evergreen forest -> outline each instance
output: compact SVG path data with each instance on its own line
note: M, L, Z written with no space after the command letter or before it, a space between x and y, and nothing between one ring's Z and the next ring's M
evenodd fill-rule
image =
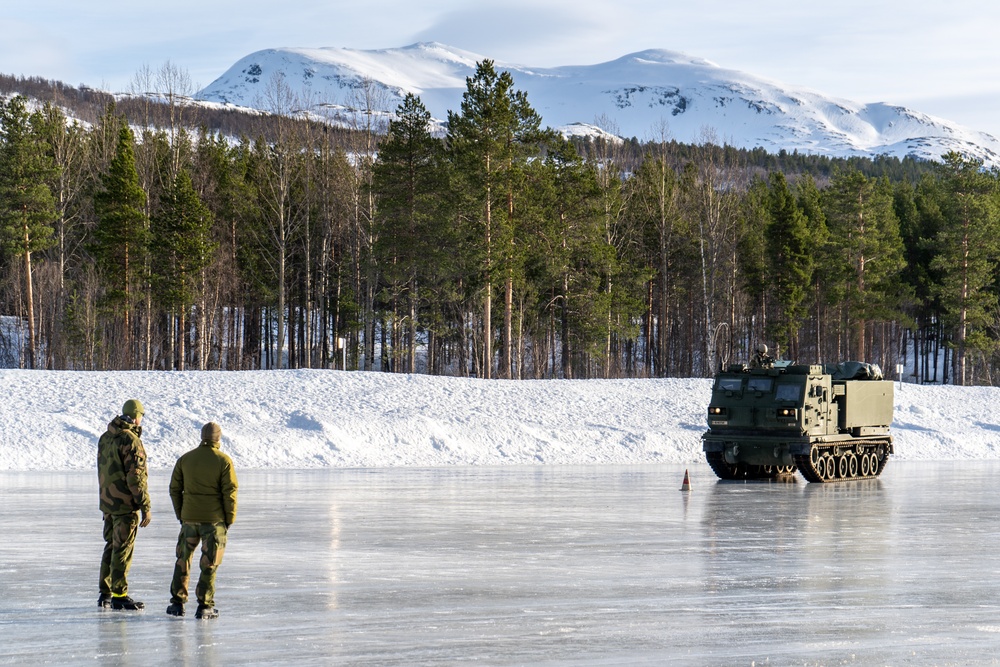
M736 149L707 138L697 145L678 144L660 127L660 140L567 139L547 127L509 75L485 59L467 81L460 108L449 112L444 137L434 131L420 98L410 94L396 109L380 109L377 85L361 85L355 93L356 122L344 128L301 114L302 103L279 76L268 87L266 114L200 110L181 94L185 75L167 67L145 83L161 82L159 95L120 98L0 76L0 367L47 369L225 370L328 368L510 379L708 377L722 364L743 362L762 341L781 357L814 364L858 360L879 364L893 380L901 364L905 381L964 384L1000 384L1000 173L960 154L946 154L939 163L883 158L840 159ZM71 96L93 112L66 118Z

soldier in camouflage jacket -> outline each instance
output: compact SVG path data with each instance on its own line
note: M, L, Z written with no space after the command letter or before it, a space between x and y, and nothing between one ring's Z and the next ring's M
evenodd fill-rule
M100 587L99 606L115 609L139 610L144 607L143 603L132 600L128 595L127 574L131 564L137 528L149 525L151 518L150 496L148 492L146 455L141 438L144 409L140 401L131 398L124 404L121 415L112 420L107 430L99 439L97 460L100 492L100 507L104 520L103 534L105 542L100 571Z

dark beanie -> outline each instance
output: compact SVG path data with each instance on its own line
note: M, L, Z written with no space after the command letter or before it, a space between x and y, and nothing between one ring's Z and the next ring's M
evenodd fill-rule
M202 441L215 442L219 442L221 439L222 431L220 425L214 422L209 422L202 427L201 436Z

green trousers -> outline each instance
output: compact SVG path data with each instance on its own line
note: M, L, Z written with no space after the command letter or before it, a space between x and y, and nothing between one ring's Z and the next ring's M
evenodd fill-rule
M128 592L127 575L130 567L139 521L139 512L115 515L105 514L103 533L105 545L101 559L99 593L115 596L125 596Z
M200 542L201 548L200 568L201 572L195 591L199 604L214 607L215 576L217 568L221 564L227 541L227 529L224 523L206 524L183 523L180 532L176 549L177 558L170 589L172 603L186 603L188 599L188 587L192 557Z

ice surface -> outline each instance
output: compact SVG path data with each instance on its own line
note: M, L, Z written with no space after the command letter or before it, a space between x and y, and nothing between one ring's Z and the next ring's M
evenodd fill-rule
M718 482L706 465L691 466L692 492L679 492L684 465L454 467L241 472L240 511L218 579L219 620L203 621L165 616L177 526L170 511L165 470L152 474L153 524L139 532L129 591L148 606L144 613L103 611L96 607L101 525L94 472L0 472L0 664L241 665L532 665L993 664L1000 632L996 480L1000 462L891 462L880 480L832 485Z

